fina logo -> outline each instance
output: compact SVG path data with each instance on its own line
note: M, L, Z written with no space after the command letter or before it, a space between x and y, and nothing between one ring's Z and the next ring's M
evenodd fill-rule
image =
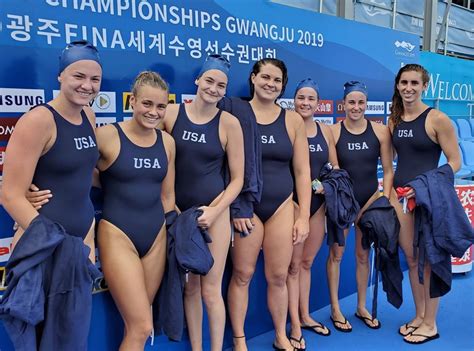
M395 43L394 43L397 48L402 48L409 52L412 52L415 47L416 46L408 42L404 41L401 42L397 40Z
M373 17L379 15L386 15L391 13L387 10L383 8L380 8L385 6L386 5L382 2L379 3L374 0L371 0L371 3L375 5L363 5L361 6L365 9L364 10L368 16Z
M294 100L295 99L293 99L282 98L277 100L277 104L279 104L282 109L288 110L295 111Z

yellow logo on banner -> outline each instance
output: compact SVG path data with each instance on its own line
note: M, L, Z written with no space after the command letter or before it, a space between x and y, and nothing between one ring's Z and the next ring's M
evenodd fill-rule
M123 112L127 113L131 113L134 111L133 110L130 105L130 102L131 92L124 92L123 95ZM176 94L172 93L171 92L168 96L169 103L176 103Z
M130 101L131 93L129 92L124 92L123 95L123 112L130 113L134 112L133 111L130 105Z

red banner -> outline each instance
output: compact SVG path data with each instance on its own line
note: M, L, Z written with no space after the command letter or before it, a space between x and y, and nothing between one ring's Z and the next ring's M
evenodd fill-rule
M459 199L472 226L474 226L473 222L474 218L474 185L456 185L455 189ZM452 257L451 262L452 260L453 270L455 272L463 272L471 270L472 266L473 257L472 256L472 245L465 253L462 258L458 258ZM465 265L465 268L461 267Z

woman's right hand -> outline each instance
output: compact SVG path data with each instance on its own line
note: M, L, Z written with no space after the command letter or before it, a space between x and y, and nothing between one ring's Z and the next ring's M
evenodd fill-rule
M252 231L254 227L254 225L251 220L250 218L236 218L232 220L235 228L238 232L243 234L243 236L248 236Z
M26 197L27 199L37 211L38 210L43 207L42 206L48 202L49 202L49 199L53 196L50 190L40 190L36 185L32 184L31 184L28 191L27 190Z

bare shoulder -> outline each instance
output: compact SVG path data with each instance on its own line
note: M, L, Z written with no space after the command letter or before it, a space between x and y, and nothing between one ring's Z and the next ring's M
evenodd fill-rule
M92 108L88 106L84 106L83 109L91 124L95 129L96 122L96 118L95 113L92 109Z
M299 127L304 126L304 123L303 119L297 112L288 110L287 109L286 114L287 118L286 119L290 124L292 126L296 129L301 128Z
M328 126L328 128L333 134L334 135L335 133L339 134L341 127L341 123L339 122Z
M179 110L180 104L174 103L170 104L168 104L166 108L166 117L169 118L174 119L177 117Z
M167 132L163 130L161 130L162 138L163 138L163 142L166 146L167 145L171 147L174 147L175 143L174 138Z
M109 139L110 138L115 136L118 135L117 130L113 125L109 124L107 124L96 129L96 136L100 143L100 140L98 139L104 140L104 141Z
M28 128L34 133L43 132L51 129L55 124L53 115L46 107L40 106L29 111L22 116L18 121L15 127L15 130L20 130Z
M222 111L221 116L221 120L227 128L232 128L239 127L240 125L240 123L237 118L233 115L225 111Z
M443 112L436 109L432 109L429 113L428 116L430 124L431 123L435 130L451 127L451 119L444 113Z
M332 128L328 125L324 123L316 122L320 127L322 131L323 135L328 135L326 134L331 133L331 129L329 128Z
M385 133L389 131L388 126L382 123L375 122L373 121L369 121L371 124L373 128L376 133Z

